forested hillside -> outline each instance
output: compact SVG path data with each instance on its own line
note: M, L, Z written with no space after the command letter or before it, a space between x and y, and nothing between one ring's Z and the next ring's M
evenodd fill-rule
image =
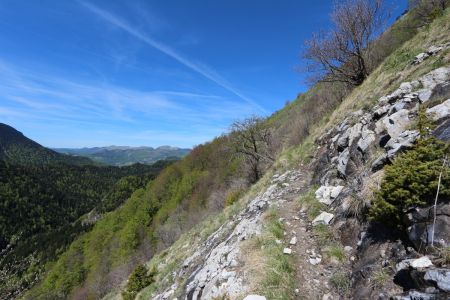
M32 140L26 137L20 132L6 124L0 123L0 160L1 160L15 164L29 165L27 164L41 164L58 163L56 162L81 165L92 164L92 161L88 158L63 155L44 147Z
M106 213L117 208L136 190L143 187L150 181L154 179L159 171L174 161L160 161L152 165L135 164L125 167L110 167L96 166L89 159L73 157L57 153L41 146L6 125L2 125L0 135L4 155L0 161L0 247L2 254L0 261L1 275L1 297L7 299L20 292L35 282L47 262L53 260L80 234L91 229L92 225Z

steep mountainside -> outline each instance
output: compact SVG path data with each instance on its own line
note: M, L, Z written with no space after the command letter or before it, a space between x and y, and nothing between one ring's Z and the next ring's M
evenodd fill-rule
M110 146L108 147L80 148L55 148L54 150L60 153L72 155L88 157L94 161L108 165L119 166L129 165L134 163L151 164L159 160L174 159L178 159L183 157L189 153L190 149L167 146L161 146L156 148L148 147L138 147L116 146Z
M424 28L383 62L362 85L353 90L333 112L309 129L307 138L298 145L284 150L270 171L236 203L219 214L206 220L184 235L168 249L152 258L146 265L151 279L136 299L244 299L315 299L449 299L448 251L450 244L450 236L448 212L450 171L445 167L450 115L450 14L448 10L429 27ZM292 115L295 103L273 116L273 123L279 122L279 115ZM128 295L131 284L124 285L109 297ZM435 200L438 183L442 183L440 192Z
M432 139L445 137L448 132L448 88L450 80L450 11L446 10L427 26L417 26L414 13L403 16L372 45L377 50L370 76L358 87L350 87L337 83L319 83L263 122L275 138L274 161L255 184L249 178L248 158L236 154L235 136L229 134L197 147L183 159L162 171L155 180L136 192L121 206L97 222L91 231L79 236L50 267L39 282L23 297L27 299L51 298L90 299L321 299L387 299L392 296L398 299L445 299L448 295L448 248L450 240L447 219L448 188L443 188L436 214L439 231L435 236L441 247L423 249L422 244L429 245L431 195L438 186L438 176L448 185L448 171L438 175L446 147ZM413 206L401 207L397 199Z
M17 164L35 164L64 163L81 165L92 164L91 159L80 157L76 157L60 154L54 151L44 147L28 138L23 135L23 134L7 124L0 123L0 160Z

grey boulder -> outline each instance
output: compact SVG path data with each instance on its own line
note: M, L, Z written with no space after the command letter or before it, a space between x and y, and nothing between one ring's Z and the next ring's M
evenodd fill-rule
M407 214L407 230L410 241L414 244L417 249L423 249L431 244L433 232L433 221L434 211L432 206L427 208L416 208ZM450 246L450 204L441 204L436 207L436 221L434 231L434 246L446 247Z
M436 284L437 287L441 290L446 292L450 292L450 270L448 269L430 269L432 270L427 270L424 276L424 280L431 281Z
M432 120L436 121L440 121L450 116L450 99L449 99L444 102L431 108L427 109L426 113Z

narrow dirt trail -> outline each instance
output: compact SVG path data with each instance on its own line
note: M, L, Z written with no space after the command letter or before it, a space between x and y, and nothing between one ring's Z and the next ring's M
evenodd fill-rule
M286 197L286 201L279 203L278 212L285 227L285 237L282 242L285 247L292 250L292 256L295 256L296 262L297 286L296 285L298 299L339 299L337 298L331 298L325 295L331 295L331 288L329 285L329 280L333 272L333 267L325 264L323 256L321 258L320 248L317 244L312 230L312 226L305 211L302 210L297 200L299 196L307 192L309 188L309 178L303 176L302 180L290 184L295 184L299 191L297 194L292 194ZM296 238L296 243L290 245L291 240ZM308 174L306 169L303 174Z

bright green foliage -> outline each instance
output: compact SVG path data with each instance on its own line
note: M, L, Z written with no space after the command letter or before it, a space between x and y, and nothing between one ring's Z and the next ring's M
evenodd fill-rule
M102 211L113 209L131 195L131 191L151 179L164 165L156 167L141 165L136 165L120 168L114 167L81 166L61 164L36 165L22 166L7 164L0 160L0 209L2 213L0 217L0 239L8 241L15 235L20 234L21 240L35 234L55 229L75 221L81 216L100 204ZM123 179L119 186L108 193L114 185L122 176L139 175L143 178L131 177ZM106 203L101 203L104 197Z
M446 155L447 149L446 145L432 138L420 140L413 150L408 151L395 159L392 165L385 168L385 176L381 184L381 188L376 197L375 202L370 211L370 215L372 219L389 223L393 225L400 226L403 212L410 207L431 205L434 201L438 185L438 179L443 164L443 160ZM442 176L442 182L439 197L439 201L446 199L450 196L450 170L445 167Z
M80 217L93 210L97 213L105 213L114 209L122 204L136 189L144 187L167 163L161 162L151 166L143 165L135 165L121 168L115 167L104 167L88 165L84 166L56 163L37 165L14 165L0 161L0 229L0 247L9 244L13 246L0 257L0 273L4 274L0 283L0 293L6 296L16 290L28 287L36 280L36 275L43 272L45 264L50 261L66 250L67 246L81 234L91 229L92 225L86 224L82 225ZM71 259L70 264L76 271L66 274L62 286L69 286L74 282L81 281L85 273L81 266Z
M83 235L73 242L68 250L64 252L53 266L45 279L39 287L34 289L26 298L33 299L41 297L42 295L66 298L72 295L76 295L83 298L103 296L108 290L113 278L111 271L116 270L123 281L127 275L126 271L122 271L127 262L127 258L135 251L139 245L150 244L152 239L152 231L145 230L151 221L151 216L147 213L150 203L143 201L148 195L141 189L134 193L126 203L113 212L105 214L104 218L97 222L91 231ZM89 288L74 294L73 288L80 285L85 281L89 282Z
M152 269L150 273L148 273L147 268L143 265L138 265L129 278L125 289L122 293L123 300L132 300L136 298L137 293L147 286L154 282L154 278L156 274L156 269Z

